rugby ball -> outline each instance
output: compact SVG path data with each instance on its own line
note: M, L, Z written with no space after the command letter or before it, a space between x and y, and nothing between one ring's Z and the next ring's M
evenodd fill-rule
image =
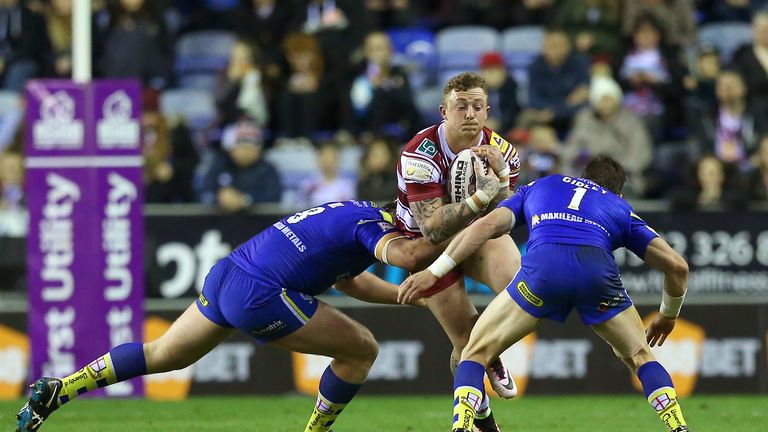
M471 149L465 149L458 153L450 166L449 171L448 192L452 202L454 203L462 201L476 192L476 177L472 159L478 160L487 172L488 167L485 161L481 158L475 155Z

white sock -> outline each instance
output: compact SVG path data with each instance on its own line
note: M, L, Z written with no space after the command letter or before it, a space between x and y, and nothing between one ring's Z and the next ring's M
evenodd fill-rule
M490 406L490 401L489 397L486 392L483 398L479 407L476 412L475 418L482 419L486 418L490 415L491 411Z

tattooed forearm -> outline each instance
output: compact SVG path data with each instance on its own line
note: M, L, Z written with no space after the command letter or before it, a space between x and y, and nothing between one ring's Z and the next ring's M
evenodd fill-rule
M476 215L468 205L464 202L444 204L441 198L435 198L411 203L411 209L424 237L432 244L436 244L449 238L467 225Z

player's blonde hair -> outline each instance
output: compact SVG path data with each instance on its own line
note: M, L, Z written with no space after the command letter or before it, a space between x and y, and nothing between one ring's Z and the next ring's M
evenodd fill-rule
M445 102L446 97L453 91L467 91L474 88L481 88L486 96L488 96L488 87L485 79L481 76L477 74L469 72L465 72L455 76L448 80L443 90L443 102Z

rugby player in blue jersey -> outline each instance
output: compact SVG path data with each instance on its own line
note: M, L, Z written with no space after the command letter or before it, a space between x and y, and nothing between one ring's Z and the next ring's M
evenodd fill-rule
M609 157L598 157L588 164L581 178L551 175L520 188L517 194L501 203L497 208L456 236L445 251L429 268L410 277L401 285L399 299L408 303L425 292L441 277L477 250L488 240L508 233L517 224L527 224L530 231L528 253L523 257L521 269L506 289L507 294L499 294L482 314L474 327L455 374L453 431L469 432L475 412L483 398L483 374L488 364L510 346L534 330L539 319L546 318L563 322L574 307L584 323L591 326L598 335L611 345L616 354L640 380L648 401L670 431L688 431L670 375L654 358L649 346L662 345L674 327L687 289L688 269L686 261L636 215L620 194L627 176L622 167ZM611 251L625 246L652 267L665 273L665 281L660 311L646 330L624 287Z
M258 341L292 351L330 356L333 360L322 376L316 406L304 431L327 431L364 382L378 352L377 342L367 328L315 297L332 286L354 297L368 302L397 304L397 286L382 280L365 270L377 260L411 270L424 267L435 258L444 247L430 245L425 239L408 240L393 225L394 206L382 209L367 201L344 201L315 207L282 219L249 240L215 265L206 277L201 295L174 323L164 335L152 342L119 345L80 370L65 378L41 378L32 385L32 395L17 417L17 431L33 431L38 429L49 414L82 393L139 376L181 369L194 363L237 330L243 331Z

